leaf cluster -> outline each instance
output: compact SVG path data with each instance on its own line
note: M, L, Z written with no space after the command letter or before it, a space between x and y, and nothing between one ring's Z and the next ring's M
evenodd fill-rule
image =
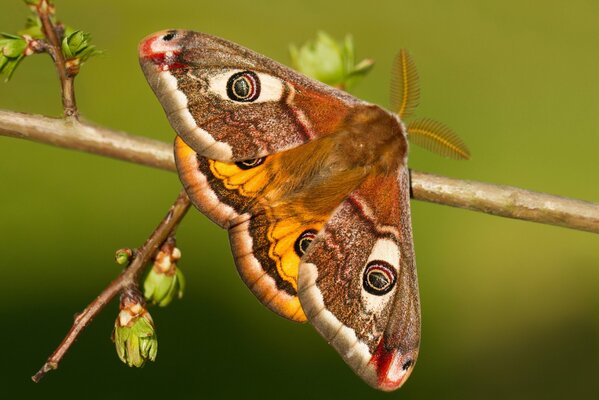
M42 52L49 52L50 47L47 40L40 17L41 13L45 13L60 42L60 48L56 51L61 51L67 63L70 67L69 71L74 75L78 72L79 66L93 56L101 53L91 42L91 37L89 33L74 29L57 21L54 14L54 6L49 0L23 0L32 12L26 19L24 28L15 34L5 33L0 33L0 76L4 76L6 82L10 79L20 63L25 57Z

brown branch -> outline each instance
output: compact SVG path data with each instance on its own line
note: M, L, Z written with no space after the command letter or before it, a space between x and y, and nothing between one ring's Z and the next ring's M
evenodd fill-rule
M163 142L95 126L73 120L66 120L35 115L0 110L0 135L15 137L52 145L63 148L73 149L167 170L174 171L175 167L172 150L172 145Z
M74 85L75 74L71 74L68 69L66 63L62 50L61 43L62 39L57 32L57 28L54 24L51 19L52 10L53 6L46 0L40 0L35 8L41 22L43 32L48 42L47 50L53 60L59 76L61 84L62 101L64 114L64 117L78 119L78 113L75 96Z
M412 176L413 199L448 205L505 217L556 225L576 229L599 233L599 204L528 191L518 188L449 178L413 171ZM70 148L168 170L175 170L171 145L158 141L131 135L82 123L77 123L46 117L0 110L0 135L22 138L66 148Z
M412 190L414 199L487 213L493 215L560 226L580 230L599 233L599 204L521 189L516 187L463 180L414 171L412 171Z
M185 192L181 192L165 217L143 245L137 252L131 264L96 297L81 313L77 315L71 328L61 343L48 359L42 367L32 378L35 383L39 382L47 372L56 369L66 353L80 334L103 308L122 290L137 284L140 275L160 246L174 231L190 207L190 201Z

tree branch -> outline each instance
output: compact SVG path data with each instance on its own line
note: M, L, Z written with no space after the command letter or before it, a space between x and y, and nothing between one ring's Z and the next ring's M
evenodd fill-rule
M172 145L151 139L111 130L72 120L67 120L29 114L0 110L0 135L20 138L64 148L73 149L140 164L171 171L175 171Z
M103 308L123 289L136 285L140 274L155 254L163 242L172 235L179 223L185 215L190 205L190 201L185 192L181 191L178 197L165 217L138 251L130 266L126 269L101 292L81 313L77 315L71 328L62 342L42 367L32 378L35 383L39 382L47 372L58 368L59 363L80 334Z
M413 198L419 200L482 212L498 216L554 225L590 232L599 233L599 204L521 189L516 187L463 180L414 171L411 171Z
M53 60L60 79L64 117L78 119L78 112L75 99L74 82L75 74L70 73L67 67L67 63L63 54L61 43L62 38L58 35L56 27L51 19L52 7L47 0L41 0L35 8L41 23L43 32L48 42L47 50Z
M457 207L505 217L556 225L590 232L599 233L599 204L530 191L512 187L443 177L412 170L412 190L414 199ZM175 170L171 144L102 128L79 122L0 110L0 135L26 139L55 146L79 150L171 171Z

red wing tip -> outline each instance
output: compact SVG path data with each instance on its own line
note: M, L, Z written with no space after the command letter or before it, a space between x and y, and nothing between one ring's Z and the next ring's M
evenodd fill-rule
M183 40L186 31L173 29L160 31L147 36L141 40L138 49L140 59L149 61L157 65L162 69L171 69L184 67L178 61L178 56L183 49L184 45Z
M392 391L397 389L402 386L408 378L412 371L415 363L415 357L410 351L406 354L401 354L398 348L394 348L389 350L384 347L384 337L379 343L376 351L372 356L369 363L374 366L377 377L376 387L381 390L388 391Z

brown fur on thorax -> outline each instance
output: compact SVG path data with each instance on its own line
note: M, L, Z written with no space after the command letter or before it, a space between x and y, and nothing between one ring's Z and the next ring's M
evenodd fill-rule
M338 132L315 140L298 147L276 155L274 161L278 165L271 170L278 172L272 176L267 189L265 199L269 207L274 208L285 214L298 215L298 208L310 215L318 217L327 216L362 182L371 174L384 174L395 173L399 164L404 162L407 149L407 141L398 120L377 106L361 107L351 114Z

